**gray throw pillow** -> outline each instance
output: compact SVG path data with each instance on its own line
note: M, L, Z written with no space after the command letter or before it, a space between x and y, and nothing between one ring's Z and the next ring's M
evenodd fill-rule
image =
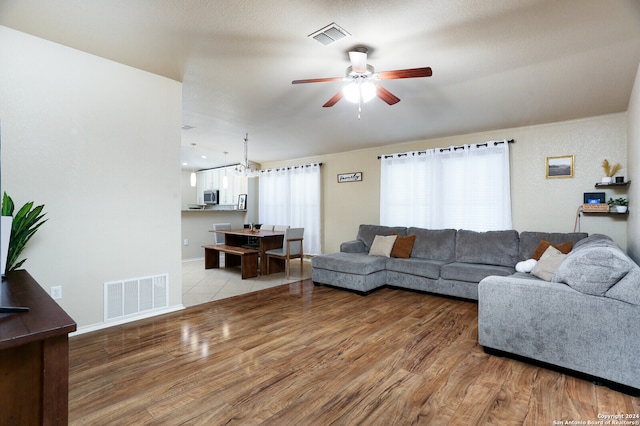
M579 292L603 297L607 291L630 271L633 266L632 262L618 247L603 246L585 247L570 253L557 270L552 281L565 283Z

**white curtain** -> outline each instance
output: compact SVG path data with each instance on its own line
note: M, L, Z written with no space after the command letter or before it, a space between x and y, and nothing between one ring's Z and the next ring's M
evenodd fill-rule
M321 234L321 177L319 164L268 170L260 173L259 182L259 212L260 222L278 225L288 225L292 227L304 227L304 252L310 254L321 254L321 248L320 240Z
M396 226L414 226L435 229L449 228L482 231L508 229L512 229L510 187L509 148L506 140L496 143L492 141L485 144L466 145L461 147L438 148L421 152L410 152L385 156L381 158L381 180L380 223L384 225Z

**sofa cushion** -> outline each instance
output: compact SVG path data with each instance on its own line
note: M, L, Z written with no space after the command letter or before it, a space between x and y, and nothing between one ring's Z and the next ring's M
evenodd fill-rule
M607 291L631 270L634 264L618 247L597 244L593 246L584 246L571 252L560 265L553 277L552 281L565 283L579 292L603 297Z
M440 268L446 263L442 261L413 258L405 259L397 259L392 257L386 261L386 269L392 271L430 278L435 280L439 278L440 274Z
M514 230L495 231L479 232L467 230L458 230L456 234L456 243L455 258L456 262L478 264L508 266L514 267L519 260L519 243L518 232Z
M398 258L410 258L414 244L416 239L416 235L408 235L406 236L397 236L396 240L393 246L391 253L391 257Z
M524 231L519 234L520 243L519 248L520 252L519 256L519 260L524 260L533 258L533 254L540 242L543 239L555 245L570 242L574 243L574 249L577 242L587 237L588 233L558 233L538 232Z
M455 260L455 253L456 233L456 229L440 229L436 230L412 227L407 230L407 234L416 235L416 239L411 256L419 258L451 262Z
M561 263L565 259L566 255L553 246L549 245L531 271L531 274L546 281L550 281Z
M376 235L370 250L368 254L372 256L377 256L390 257L391 252L397 238L397 235L386 236Z
M377 225L373 225L361 224L357 235L357 240L362 241L365 245L367 253L369 251L373 243L373 241L376 235L388 236L394 234L405 236L407 235L407 231L406 227L393 227Z
M386 262L386 258L375 256L369 256L365 253L333 253L324 255L316 256L312 258L312 267L316 268L361 275L366 275L385 270Z
M627 275L610 288L605 294L605 296L611 298L635 305L640 305L640 267L634 265Z
M515 269L511 267L495 265L473 264L454 262L443 265L440 271L440 275L443 279L478 283L486 277L491 275L508 276L514 273Z

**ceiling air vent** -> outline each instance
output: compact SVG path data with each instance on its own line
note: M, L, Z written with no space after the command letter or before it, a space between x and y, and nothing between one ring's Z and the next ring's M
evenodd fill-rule
M311 37L320 43L326 46L351 35L335 23L333 23L309 35L308 37Z

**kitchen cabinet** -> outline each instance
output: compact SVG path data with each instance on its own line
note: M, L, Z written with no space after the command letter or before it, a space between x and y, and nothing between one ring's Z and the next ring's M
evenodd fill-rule
M206 170L200 171L196 173L197 179L196 187L197 193L197 204L203 204L202 194L204 190L219 189L219 205L237 205L239 194L246 194L248 189L247 177L235 175L235 166L229 166L220 168ZM228 183L227 188L223 187L225 172L226 174Z

